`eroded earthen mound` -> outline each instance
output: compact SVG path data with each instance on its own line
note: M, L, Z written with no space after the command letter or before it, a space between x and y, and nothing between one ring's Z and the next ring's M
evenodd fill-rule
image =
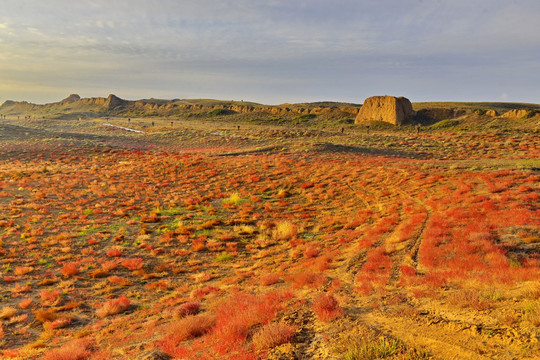
M510 110L503 114L502 117L507 118L520 118L524 117L529 114L528 113L529 111L525 109L512 109L514 110Z
M370 97L365 100L363 105L360 109L355 120L356 124L368 121L384 121L396 125L401 124L410 119L413 113L411 101L404 97L382 96L373 96L375 97Z
M82 98L77 94L70 94L67 98L63 99L60 103L64 104L67 103L72 103L80 100Z

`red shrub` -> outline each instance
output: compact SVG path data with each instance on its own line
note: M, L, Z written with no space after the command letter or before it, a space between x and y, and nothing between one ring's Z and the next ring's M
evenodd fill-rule
M64 276L68 277L73 276L79 273L79 270L76 263L72 262L65 264L61 270L61 272Z
M169 325L167 330L171 337L178 341L182 341L191 339L202 336L206 333L215 325L216 321L216 317L214 315L204 314L199 315L191 315L179 320L174 322Z
M204 238L196 238L198 239L193 239L192 244L192 250L196 252L198 252L204 250L206 246L206 239Z
M294 288L300 288L306 286L313 288L317 288L324 284L325 280L326 280L324 276L310 271L304 271L298 273L287 276L285 280L291 282L292 282Z
M130 305L130 302L128 298L124 296L121 296L117 299L111 300L104 303L102 307L96 310L96 315L101 318L111 315L114 315L122 312L128 309Z
M314 187L314 183L310 182L307 182L301 185L302 190L303 189L307 189L312 188Z
M142 269L142 268L144 264L144 260L141 258L129 258L131 259L127 259L123 260L121 264L128 269L133 271L135 270Z
M313 258L319 256L320 250L316 248L310 247L309 247L305 249L303 254L305 258Z
M23 309L25 309L29 307L33 301L32 298L28 298L24 300L23 299L20 303L19 301L19 306Z
M104 271L108 272L108 271L116 269L118 267L118 263L115 261L104 261L101 265Z
M256 350L266 350L285 343L289 342L293 336L295 332L296 328L293 326L282 324L273 323L264 326L258 331L253 335L252 342Z
M231 252L234 253L238 251L238 243L234 242L226 242L226 250L231 253Z
M200 302L187 302L177 307L174 313L176 317L182 318L189 315L196 315L200 310L200 306L201 306Z
M380 247L369 250L367 254L367 260L361 269L357 276L357 281L361 283L369 282L373 287L379 287L386 284L391 273L392 260L386 253L384 247Z
M110 283L117 284L122 286L126 286L131 285L131 282L127 279L122 277L116 276L110 276L107 278Z
M292 295L285 292L274 292L261 296L239 293L230 298L217 309L217 321L214 335L226 344L233 344L239 341L244 341L250 330L254 325L266 323L275 318L278 310L286 306L285 300L291 299Z
M61 317L63 318L59 318L51 322L49 326L51 329L55 329L64 328L70 325L72 321L72 319L71 318Z
M122 256L122 252L116 249L112 249L107 252L107 256L112 257L118 257Z
M61 347L47 352L40 360L83 360L90 359L92 353L91 349L92 345L88 340L82 339L77 339L67 343Z
M319 272L322 272L329 269L331 267L332 261L332 255L330 254L325 254L325 255L318 257L313 264L312 268Z
M273 273L269 273L262 276L261 276L260 280L260 284L264 286L267 286L275 284L280 281L280 276L277 274Z
M343 315L343 311L337 300L336 300L332 294L327 294L321 293L316 297L312 307L313 312L315 313L319 320L324 321L331 321Z
M416 276L416 271L413 267L406 265L401 265L400 268L402 276L407 277L411 277Z
M60 290L47 290L45 289L40 292L42 302L47 304L51 304L53 303L59 298L60 294Z
M203 298L207 295L212 292L218 292L219 290L219 288L211 286L205 286L205 287L194 289L191 293L191 297L194 298L202 299Z

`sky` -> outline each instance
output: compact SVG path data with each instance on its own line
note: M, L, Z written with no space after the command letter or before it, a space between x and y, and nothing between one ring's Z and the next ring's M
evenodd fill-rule
M405 96L412 101L499 101L540 103L540 0L206 0L2 0L0 4L0 103L8 99L43 103L59 101L74 92L84 97L106 96L111 93L125 99L159 98L166 99L210 98L225 100L241 100L272 104L319 101L337 101L362 103L366 97L377 95Z

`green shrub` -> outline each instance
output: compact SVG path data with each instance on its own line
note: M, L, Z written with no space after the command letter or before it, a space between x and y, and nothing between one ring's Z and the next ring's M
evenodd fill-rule
M216 261L222 262L226 262L232 260L233 258L233 256L226 252L222 252L216 256Z
M534 117L538 112L537 110L529 109L528 109L526 114L521 118L526 119L528 119Z
M362 360L381 359L389 357L400 352L402 345L400 341L396 339L392 339L380 338L379 340L368 342L362 341L356 344L345 353L344 360Z
M474 112L476 115L480 115L481 116L486 114L487 112L487 110L485 109L475 109Z
M461 123L457 120L453 119L446 119L448 120L443 120L436 123L430 126L429 125L429 129L434 129L434 130L438 129L442 129L456 126L460 124Z
M227 115L227 110L217 108L219 109L214 109L208 112L207 114L210 116L216 116L223 115Z
M316 115L314 114L302 114L297 117L297 120L304 121L305 121L316 118Z

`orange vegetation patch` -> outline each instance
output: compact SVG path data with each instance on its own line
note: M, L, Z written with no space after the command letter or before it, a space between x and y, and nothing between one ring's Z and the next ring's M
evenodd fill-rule
M519 349L526 348L535 355L532 325L538 323L538 290L525 291L521 287L537 285L540 274L539 240L540 214L538 206L540 175L533 169L487 167L475 168L428 158L419 160L397 155L380 156L354 152L257 153L234 156L216 156L210 147L203 153L189 153L157 147L147 151L119 147L73 148L46 146L44 152L4 145L0 146L0 260L3 306L0 310L2 346L0 357L45 358L50 359L105 358L118 349L127 358L139 358L144 352L161 351L178 358L253 359L286 349L304 356L315 342L329 351L335 325L347 332L369 321L380 321L378 329L392 328L406 317L420 328L446 322L437 317L463 313L474 319L492 318L473 334L479 349L494 358L503 356L501 348L520 359ZM524 135L515 143L509 135L427 134L402 141L411 146L420 141L430 145L449 140L451 149L437 148L440 159L483 158L484 152L498 146L507 160L537 156L539 137ZM520 147L525 140L535 146ZM434 344L452 339L434 339ZM472 328L463 321L461 328Z

